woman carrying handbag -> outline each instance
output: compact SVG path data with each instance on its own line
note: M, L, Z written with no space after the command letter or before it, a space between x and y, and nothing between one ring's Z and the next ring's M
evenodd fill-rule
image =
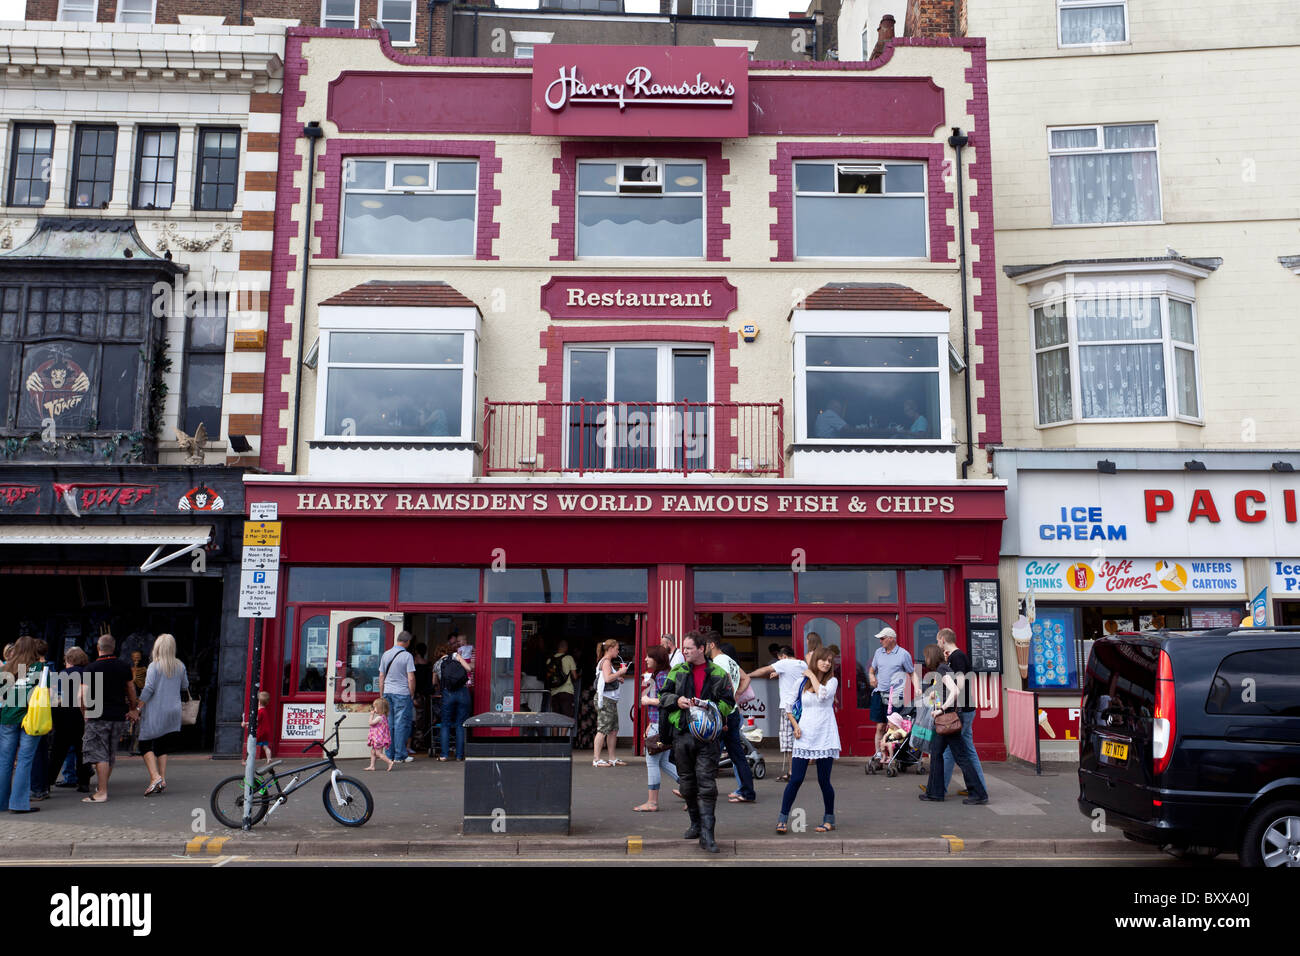
M672 749L661 741L658 699L667 678L669 659L667 650L660 645L648 648L644 661L645 671L642 678L642 690L639 702L647 708L647 725L645 743L648 786L648 797L644 803L633 808L635 812L654 812L659 809L658 800L662 777L665 773L676 781L678 777L672 761Z
M961 695L959 686L939 647L934 644L924 648L923 656L926 669L934 671L938 678L935 685L934 731L930 753L930 773L925 793L918 798L924 801L939 802L945 800L944 765L944 754L947 749L952 749L957 766L961 768L971 794L961 802L968 805L983 805L989 802L987 791L980 784L971 753L961 734L961 720L957 710Z
M33 761L42 738L52 727L47 676L48 666L41 662L36 640L29 636L22 636L15 643L3 666L8 677L4 680L9 689L0 711L0 808L18 814L37 812L40 808L30 806L30 786Z

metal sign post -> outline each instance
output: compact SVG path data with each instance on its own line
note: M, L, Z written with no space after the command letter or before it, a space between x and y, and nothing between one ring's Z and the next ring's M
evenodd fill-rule
M254 628L251 675L246 712L248 716L247 755L244 774L243 830L251 830L253 793L258 733L258 706L263 649L264 619L274 617L277 605L281 523L277 520L278 505L272 503L250 503L250 520L245 522L241 558L241 584L239 598L239 617L253 619Z

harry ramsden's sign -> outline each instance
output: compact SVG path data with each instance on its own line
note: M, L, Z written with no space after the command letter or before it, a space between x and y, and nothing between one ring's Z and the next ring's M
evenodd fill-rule
M697 515L721 516L877 517L980 518L1001 516L1001 488L995 494L929 488L821 493L804 489L787 493L734 491L583 492L579 491L443 491L410 489L401 491L280 492L282 510L304 514L464 515L489 514L508 516L580 516L603 515L638 516Z
M698 71L692 80L675 83L654 82L651 68L643 65L633 67L620 82L584 82L576 65L559 68L559 76L546 87L544 100L549 109L560 111L569 103L595 103L617 105L621 111L628 106L679 104L710 105L732 105L736 90L735 85L722 76L712 83Z
M542 287L541 306L554 318L603 318L692 320L699 319L724 320L737 306L737 290L723 277L662 277L555 276Z

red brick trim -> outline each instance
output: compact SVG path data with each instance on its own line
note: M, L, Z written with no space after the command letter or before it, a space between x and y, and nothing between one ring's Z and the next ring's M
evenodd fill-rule
M348 156L382 155L437 157L475 157L479 164L479 183L477 203L476 259L493 260L499 258L491 252L493 240L499 238L500 224L494 220L501 197L500 191L495 186L495 177L503 165L496 154L496 143L488 140L330 139L319 156L325 182L318 198L323 210L321 219L316 226L315 235L319 240L321 258L338 257L341 216L342 162Z
M967 131L969 139L967 149L974 149L974 160L968 167L971 188L966 191L971 211L979 223L971 228L969 256L973 277L978 279L981 292L973 297L973 310L980 315L980 327L974 333L974 343L983 349L983 356L974 369L975 381L984 383L983 395L975 400L976 411L984 417L984 428L976 438L980 446L996 445L1002 443L998 330L999 321L997 295L998 279L995 252L991 155L989 143L989 115L986 52L983 39L968 42L972 65L965 71L965 78L973 94L965 106L974 119L974 128ZM942 45L937 40L931 45Z
M739 334L720 327L680 326L577 326L553 324L541 331L540 343L544 353L544 363L539 369L539 381L544 385L546 402L563 402L564 356L566 345L579 343L659 342L666 343L706 343L713 347L713 397L715 402L731 402L732 387L739 379L732 352L739 342ZM564 430L559 409L553 407L540 415L545 419L544 433L538 437L538 449L546 462L561 461ZM715 420L715 453L717 461L727 462L737 450L737 440L728 418L719 410Z
M576 257L576 170L579 159L634 158L661 156L703 160L706 166L705 179L705 258L709 261L730 261L724 254L724 241L730 237L730 226L723 222L723 210L730 205L730 193L722 187L722 178L730 172L730 161L722 157L721 144L686 141L566 141L561 144L561 156L553 161L553 171L560 176L559 187L553 191L553 206L557 211L557 218L552 227L552 237L558 241L557 254L550 257L556 261L573 261Z
M955 239L955 227L948 225L945 213L955 205L954 197L944 187L944 145L940 143L849 143L831 142L783 142L777 144L777 157L770 161L770 172L777 178L777 188L770 195L770 203L777 211L777 220L770 228L770 237L777 242L778 250L772 261L782 262L794 260L794 216L793 163L794 159L863 159L884 158L922 160L927 163L930 262L953 262L948 253L948 245Z

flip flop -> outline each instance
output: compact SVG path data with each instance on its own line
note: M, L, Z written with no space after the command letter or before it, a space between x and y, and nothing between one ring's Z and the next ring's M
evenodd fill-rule
M751 803L756 802L756 798L744 798L735 793L733 793L728 795L728 802L733 803Z
M627 766L626 762L620 759L615 759L609 766Z
M92 797L88 796L83 798L82 798L81 802L85 803L96 804L100 804L108 802L108 798L101 800L97 800Z
M593 761L593 767L609 767L613 765L602 759Z
M634 812L658 812L659 807L655 806L651 807L651 806L642 805L632 808Z

